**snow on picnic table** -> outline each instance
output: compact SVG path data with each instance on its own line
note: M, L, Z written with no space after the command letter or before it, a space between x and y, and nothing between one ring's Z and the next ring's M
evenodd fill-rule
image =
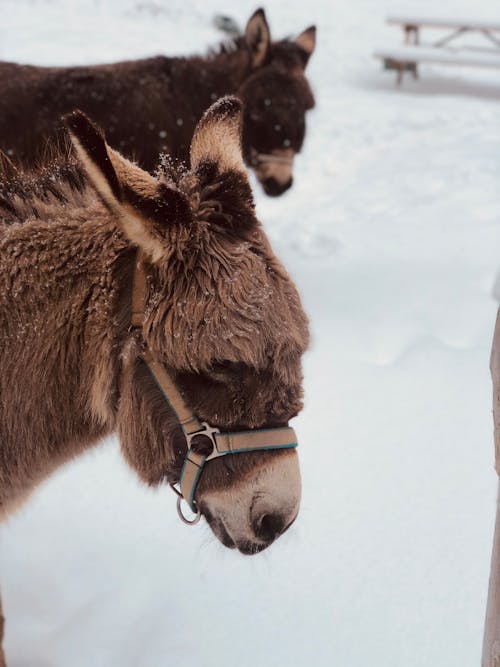
M421 67L421 80L394 87L394 72L384 72L371 55L375 47L401 44L402 31L383 22L387 13L433 13L432 1L312 0L307 3L275 0L266 6L273 33L282 37L317 22L319 43L309 69L318 104L310 115L305 149L297 161L294 188L279 200L266 199L256 185L258 211L278 251L300 287L312 322L313 344L305 363L306 408L295 424L300 436L304 491L302 512L293 529L268 551L249 560L218 546L207 527L188 530L176 517L172 493L145 490L123 463L114 440L61 470L39 489L23 510L1 529L0 569L7 624L6 648L10 667L289 666L468 667L479 664L495 499L488 360L497 304L490 297L498 266L500 239L500 83L497 72L430 66ZM209 21L214 12L227 12L243 24L256 5L249 1L155 0L112 2L2 0L0 58L45 64L101 62L153 54L198 52L219 39ZM475 5L458 0L446 4L447 14L497 21L499 7L491 0Z
M460 29L464 27L475 30L490 30L495 31L500 30L500 24L498 21L484 20L475 20L469 8L467 15L464 13L462 19L452 11L444 16L442 14L418 15L407 13L387 16L387 21L390 23L414 27L424 26L437 28ZM493 13L490 15L496 17Z

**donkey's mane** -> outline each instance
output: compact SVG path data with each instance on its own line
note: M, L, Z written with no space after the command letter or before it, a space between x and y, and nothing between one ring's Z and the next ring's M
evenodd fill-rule
M71 155L68 149L61 148L54 146L49 149L53 156L35 169L28 171L16 168L3 154L0 160L0 223L8 224L21 223L34 218L50 219L48 212L55 207L69 204L81 206L90 194L90 189L82 166L75 157Z
M243 51L245 47L244 41L244 37L241 35L234 37L225 39L217 45L209 47L207 54L208 57L215 57L219 55L224 55L238 51Z
M206 54L205 58L209 60L215 60L219 57L238 53L242 55L248 55L248 49L243 34L235 37L226 39L222 41L217 45L209 48ZM270 47L270 59L277 57L294 61L290 64L295 64L299 65L301 62L299 54L301 50L294 41L291 36L287 36L281 39L271 42ZM189 56L184 59L187 60L197 59L201 56Z
M91 205L101 205L94 189L88 180L84 167L75 155L68 140L64 142L53 140L46 146L45 157L35 168L25 170L20 166L15 166L0 149L0 224L22 223L35 219L50 222L55 214L60 212L62 207L67 206L74 210ZM160 160L157 174L176 187L179 177L186 169L180 161L173 161L165 154Z
M36 219L50 222L56 218L66 206L74 211L90 207L101 206L100 200L88 179L84 167L73 153L69 143L62 146L54 142L47 148L52 157L31 171L18 168L0 150L0 224L24 223ZM212 173L215 165L208 165L204 172L205 178L194 178L188 175L186 166L181 160L174 160L164 153L161 157L156 171L157 178L173 189L179 190L188 201L195 216L198 220L202 219L213 224L224 223L230 233L233 221L231 196L226 204L229 210L224 213L216 195L222 186L227 188L230 180L233 187L242 187L238 176L233 174L215 178ZM246 194L248 206L253 207L253 200L250 190ZM204 181L208 177L213 179L211 187L205 187Z

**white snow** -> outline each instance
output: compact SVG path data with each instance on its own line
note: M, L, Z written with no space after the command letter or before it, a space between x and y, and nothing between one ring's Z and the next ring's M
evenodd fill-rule
M310 0L306 3L275 0L266 7L273 34L283 37L317 22L319 43L309 69L318 105L310 115L305 150L296 162L294 189L278 200L266 199L256 185L258 210L279 253L298 282L311 318L315 341L306 359L306 408L294 425L299 433L304 490L300 520L272 549L250 559L220 547L206 526L191 530L177 520L172 492L145 490L122 460L114 440L56 473L1 531L0 570L7 625L6 648L10 667L222 667L287 666L468 667L479 664L495 503L489 352L497 306L491 296L497 270L500 238L500 82L495 72L423 65L419 82L408 77L401 89L370 55L378 44L401 44L402 30L384 24L387 13L433 13L432 0ZM199 51L219 40L210 20L214 12L227 12L243 24L255 7L255 1L155 0L111 2L2 0L0 58L18 61L61 64L109 61L163 52L171 54ZM449 0L445 13L498 21L496 1Z

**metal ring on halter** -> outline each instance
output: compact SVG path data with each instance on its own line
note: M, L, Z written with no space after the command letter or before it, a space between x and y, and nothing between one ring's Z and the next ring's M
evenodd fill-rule
M198 509L197 513L194 518L195 519L190 520L185 517L182 511L181 503L182 503L183 498L181 494L177 499L177 512L180 518L185 524L190 525L194 525L198 523L201 517L201 513L199 509Z
M178 514L182 521L188 525L194 525L198 523L201 517L201 513L199 509L194 519L192 520L187 519L182 512L181 502L184 499L182 493L177 489L173 483L169 482L169 485L178 497L177 498L177 510Z

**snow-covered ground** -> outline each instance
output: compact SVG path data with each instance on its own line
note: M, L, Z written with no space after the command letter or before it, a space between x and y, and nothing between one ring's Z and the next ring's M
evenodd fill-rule
M270 201L256 188L258 209L277 250L298 282L311 318L315 341L306 360L306 408L295 424L300 435L304 493L300 520L274 547L258 556L246 559L219 546L206 526L190 530L178 521L171 492L145 490L125 465L113 440L58 472L0 532L0 579L6 612L9 667L222 667L287 666L468 667L479 665L495 501L488 356L497 304L490 297L500 258L500 80L497 72L424 66L418 83L408 78L401 89L370 55L375 46L400 43L400 30L383 25L389 12L499 18L495 0L451 0L438 6L430 0L274 0L265 7L275 36L295 33L314 22L319 26L319 44L309 68L318 103L309 120L306 147L296 166L296 185L285 197ZM101 62L153 54L198 52L219 39L210 22L214 12L228 12L243 24L255 7L255 0L125 0L119 1L1 0L0 58L42 64Z

